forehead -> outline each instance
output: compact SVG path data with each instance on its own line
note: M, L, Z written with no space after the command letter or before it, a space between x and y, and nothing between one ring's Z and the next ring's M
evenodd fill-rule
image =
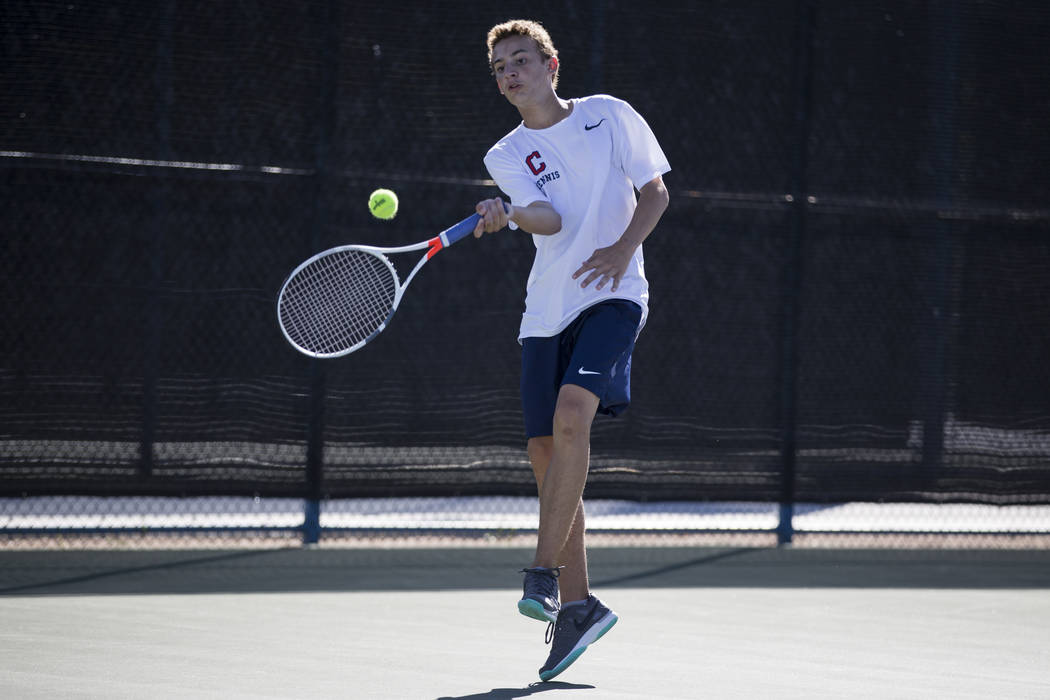
M494 64L500 61L505 61L515 54L523 51L532 54L539 55L538 47L535 41L530 37L518 35L513 35L501 40L494 45L492 55L492 63Z

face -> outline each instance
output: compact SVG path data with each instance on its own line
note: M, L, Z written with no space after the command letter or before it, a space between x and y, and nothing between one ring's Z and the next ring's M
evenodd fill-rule
M533 39L522 36L511 36L497 43L493 48L492 65L499 89L514 106L521 106L535 100L546 98L553 92L552 77L557 65L557 58L544 59Z

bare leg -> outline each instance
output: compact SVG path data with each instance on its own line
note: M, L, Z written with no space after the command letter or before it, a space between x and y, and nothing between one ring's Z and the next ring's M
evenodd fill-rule
M568 544L573 526L579 512L581 528L580 545L582 550L582 527L583 523L581 501L589 466L589 442L590 428L599 400L593 393L576 385L566 384L560 390L555 410L550 463L540 488L540 516L538 542L533 566L553 567L558 565L559 557Z
M578 505L568 539L559 555L556 565L564 567L559 578L560 599L564 602L585 599L589 593L589 585L585 543L585 523L582 499ZM528 453L538 486L541 490L553 453L553 436L531 438L528 442Z

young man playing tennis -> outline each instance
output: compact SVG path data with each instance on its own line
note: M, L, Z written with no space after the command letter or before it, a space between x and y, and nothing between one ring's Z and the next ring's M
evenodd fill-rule
M661 176L671 169L647 122L625 102L603 95L565 101L556 94L559 65L557 52L546 30L535 21L515 20L494 26L487 35L489 61L500 91L519 111L523 122L491 148L485 158L486 168L511 203L496 197L476 204L482 218L474 232L477 237L509 227L532 233L537 252L527 285L526 306L518 336L523 348L521 387L529 457L539 487L540 515L536 554L531 566L524 570L524 594L518 605L521 614L554 623L552 650L539 675L545 681L559 674L617 621L617 616L589 592L584 533L583 493L588 472L590 429L596 412L617 415L629 405L630 364L635 340L646 318L648 294L641 245L663 215L669 198Z

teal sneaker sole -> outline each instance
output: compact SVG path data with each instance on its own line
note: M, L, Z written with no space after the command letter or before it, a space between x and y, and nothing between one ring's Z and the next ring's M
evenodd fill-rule
M564 660L553 668L547 671L541 671L539 674L541 681L547 681L557 676L570 666L577 658L585 652L589 645L594 643L612 628L618 620L618 616L614 615L610 621L606 624L590 642L573 650Z
M521 614L528 617L545 622L553 622L557 620L557 615L548 613L544 607L537 601L530 599L523 599L518 601L518 609Z

